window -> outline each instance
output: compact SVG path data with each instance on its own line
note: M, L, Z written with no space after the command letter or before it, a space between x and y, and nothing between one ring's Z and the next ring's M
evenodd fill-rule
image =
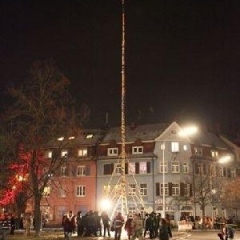
M66 176L66 166L62 166L61 169L61 176Z
M202 148L199 148L195 147L194 150L196 156L202 156L203 155L203 151Z
M131 174L135 174L136 172L136 167L135 163L129 163L129 173Z
M108 148L108 152L107 155L110 156L118 156L118 148Z
M86 139L90 139L93 138L93 134L92 133L88 133L87 135L86 133Z
M172 162L171 163L171 169L172 173L179 173L180 171L180 166L179 168L180 164L178 161L174 161Z
M77 186L76 187L76 196L79 197L85 197L86 195L86 187L81 185Z
M136 195L136 184L129 184L128 193L129 196L133 196Z
M169 193L168 184L166 184L168 183L164 184L165 195L168 195ZM163 184L161 184L160 191L161 195L163 195Z
M114 163L115 169L115 173L117 174L121 174L121 164L120 163L116 163L115 165Z
M82 165L78 166L77 167L76 172L76 176L85 176L86 174L86 166Z
M67 197L66 196L66 192L64 188L62 187L60 187L59 190L59 196L63 198Z
M66 150L62 150L61 153L61 157L67 157L68 153L68 151Z
M183 173L189 173L189 164L186 162L184 162L183 165Z
M183 150L185 151L189 150L188 149L187 145L183 145Z
M88 154L87 148L81 148L83 149L79 149L78 152L78 156L81 157L86 157Z
M184 184L184 196L190 196L190 184Z
M143 196L147 196L147 184L140 184L140 194Z
M135 146L137 147L132 147L132 154L143 154L143 146Z
M236 171L237 170L233 169L231 171L231 177L234 178L236 177Z
M44 197L49 197L50 195L50 187L48 186L46 187L44 187L43 194Z
M179 142L171 142L171 151L174 152L179 152Z
M52 151L48 151L47 154L47 158L52 158L53 154L53 152Z
M111 163L109 164L104 164L103 169L103 174L106 175L111 175L112 174L114 169L114 165Z
M173 182L172 187L172 196L179 196L180 192L180 185L178 184L174 184Z
M165 160L163 165L163 162L160 162L160 172L163 173L163 172L166 173L168 172L167 163Z
M139 165L139 174L146 174L147 172L147 163L145 162L140 162Z
M217 151L213 150L212 149L211 154L213 158L218 158L218 156L219 156Z

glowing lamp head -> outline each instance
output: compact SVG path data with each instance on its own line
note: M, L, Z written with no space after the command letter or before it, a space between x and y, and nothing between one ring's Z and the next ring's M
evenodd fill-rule
M110 200L108 199L104 199L102 200L100 205L102 210L109 210L111 208L111 204L112 205Z

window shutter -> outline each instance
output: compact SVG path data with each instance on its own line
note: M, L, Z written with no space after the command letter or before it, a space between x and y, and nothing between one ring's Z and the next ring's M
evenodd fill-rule
M125 174L128 174L128 163L125 163Z
M184 196L184 190L185 184L181 182L180 185L180 196Z
M147 162L147 173L151 173L151 162Z
M136 170L136 174L139 174L139 163L137 161L135 167L136 165L136 169L134 170Z
M168 183L169 195L172 196L172 182L170 182Z
M160 196L160 183L156 183L156 196Z

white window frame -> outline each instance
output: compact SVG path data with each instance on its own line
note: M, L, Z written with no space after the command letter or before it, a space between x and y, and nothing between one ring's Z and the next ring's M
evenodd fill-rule
M174 173L179 173L180 171L180 162L178 161L172 161L171 164L171 172Z
M190 184L184 184L184 196L190 196Z
M128 191L128 195L131 196L135 196L136 194L136 184L129 184Z
M78 165L76 169L76 175L77 177L82 176L86 176L86 166L84 165Z
M51 192L51 187L49 186L45 186L42 194L44 197L49 197Z
M108 150L107 155L110 156L118 156L118 148L108 148Z
M171 142L171 152L175 153L178 152L179 152L179 142Z
M88 149L86 148L80 148L78 151L78 157L86 157L88 154Z
M165 192L165 196L169 195L168 183L165 183L165 188L164 186ZM163 196L163 185L161 182L160 187L160 195Z
M147 196L148 193L147 188L148 190L147 183L140 183L140 187L139 185L140 189L140 195L143 196Z
M137 154L143 154L143 146L133 146L132 149L132 154L136 155Z
M121 173L121 163L116 163L115 162L114 167L115 174L120 175Z
M172 196L179 196L180 194L180 184L176 183L172 183Z
M82 185L77 185L76 188L76 197L85 197L86 195L86 186Z
M163 165L163 161L161 161L160 164L160 173L164 173L162 172L167 173L168 171L168 165L166 161L165 160ZM163 171L164 168L165 171Z

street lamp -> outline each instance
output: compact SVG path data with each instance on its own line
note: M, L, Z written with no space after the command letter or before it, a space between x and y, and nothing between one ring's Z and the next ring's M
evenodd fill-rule
M165 139L161 145L162 155L162 160L163 170L162 175L163 193L162 208L163 206L162 213L162 217L165 218L166 210L166 201L165 184L165 150L165 145L167 140L169 140L169 136L167 139ZM197 133L198 132L198 128L195 126L188 126L190 127L185 127L180 129L177 133L178 136L181 137L181 138L190 136Z

